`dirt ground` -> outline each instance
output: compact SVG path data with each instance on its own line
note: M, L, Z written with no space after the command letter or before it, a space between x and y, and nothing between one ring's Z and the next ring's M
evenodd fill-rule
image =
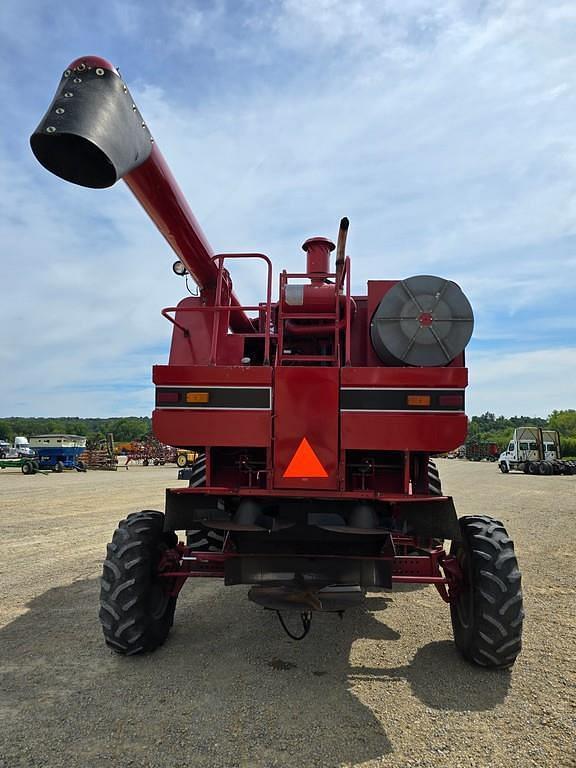
M490 513L504 520L514 540L522 568L526 608L524 649L512 672L495 672L469 666L455 653L448 609L431 586L369 595L364 608L348 611L342 620L332 615L315 617L310 637L298 644L283 634L275 616L248 602L244 587L227 588L205 579L186 586L180 596L174 629L166 645L151 656L127 658L116 656L104 647L97 618L98 580L102 557L117 521L133 510L162 507L164 487L177 484L175 468L131 467L128 471L26 476L5 470L0 473L0 600L0 767L92 768L97 766L163 768L178 766L233 768L384 766L554 767L575 765L575 611L576 477L503 476L493 464L439 461L445 492L454 495L459 514Z

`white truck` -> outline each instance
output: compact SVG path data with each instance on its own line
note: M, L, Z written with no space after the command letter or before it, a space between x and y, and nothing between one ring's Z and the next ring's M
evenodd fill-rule
M36 452L31 448L27 438L23 436L15 436L13 445L5 441L0 441L0 458L33 458L36 456Z
M526 426L515 429L512 437L505 451L500 454L498 464L502 473L507 473L512 470L521 471L527 474L539 474L543 475L560 474L576 474L576 462L562 460L561 455L559 435L557 431L531 426Z

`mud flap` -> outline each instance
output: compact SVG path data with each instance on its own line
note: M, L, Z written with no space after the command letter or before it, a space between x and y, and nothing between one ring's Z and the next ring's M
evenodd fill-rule
M451 497L437 498L432 502L416 502L397 504L393 507L393 514L397 521L407 523L407 534L423 537L460 540L461 533L454 504Z

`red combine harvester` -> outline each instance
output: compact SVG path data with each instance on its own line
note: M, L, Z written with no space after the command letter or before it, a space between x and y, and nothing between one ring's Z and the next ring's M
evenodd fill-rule
M450 607L456 645L467 660L489 667L512 666L520 650L523 613L519 571L513 545L500 521L484 516L457 517L452 498L443 495L432 457L462 445L468 431L463 399L468 376L463 353L473 331L473 314L467 299L455 282L431 276L369 281L364 295L352 295L350 258L344 254L348 220L341 221L337 247L323 236L305 240L306 266L301 273L280 272L278 300L272 300L272 265L266 254L214 254L148 130L117 70L108 61L93 56L77 59L65 70L52 103L30 142L39 163L63 179L91 188L109 187L122 177L178 256L175 271L192 275L201 293L161 312L174 326L169 364L155 366L156 404L152 420L156 437L163 443L199 452L195 466L184 471L190 486L166 489L166 511L141 511L120 522L109 546L103 572L100 617L107 644L121 654L152 651L164 642L172 624L178 592L190 577L216 577L228 585L251 584L250 599L277 612L285 628L296 640L308 633L313 611L340 612L362 601L365 591L402 584L433 584ZM265 267L265 301L242 307L233 291L228 267L239 258ZM289 631L282 616L286 610L301 614L300 636ZM175 531L187 531L186 543L180 543Z

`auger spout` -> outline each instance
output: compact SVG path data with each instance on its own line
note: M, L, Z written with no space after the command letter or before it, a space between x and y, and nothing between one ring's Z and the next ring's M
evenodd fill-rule
M208 302L212 303L219 269L213 260L214 253L132 98L117 69L108 61L99 57L88 56L77 59L64 71L53 100L30 140L33 153L45 168L62 179L88 188L107 188L122 178L198 285ZM242 309L230 311L230 327L234 332L249 333L254 330L252 323ZM231 307L240 307L228 281Z

